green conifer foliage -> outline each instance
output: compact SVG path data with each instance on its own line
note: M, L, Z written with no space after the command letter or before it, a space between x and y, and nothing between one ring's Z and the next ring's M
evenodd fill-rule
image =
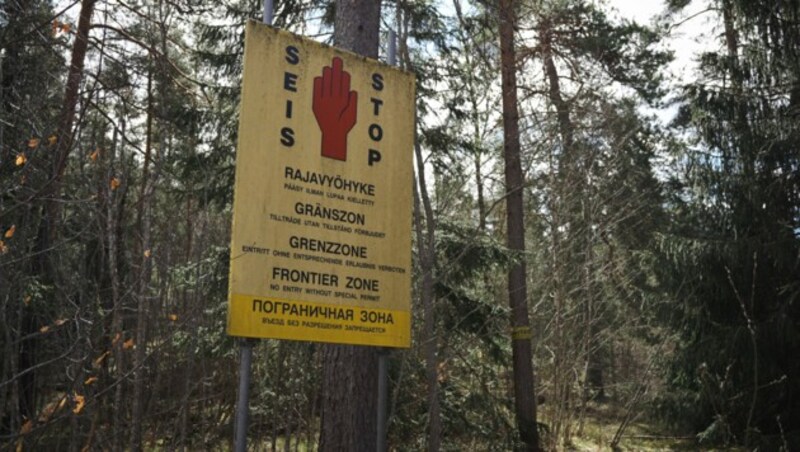
M769 3L721 0L713 2L720 21L719 49L702 55L699 78L685 87L682 108L675 125L695 138L681 155L684 176L675 180L670 206L675 221L660 245L665 264L661 276L670 294L670 304L666 311L680 340L668 383L674 390L667 406L701 433L702 440L769 445L797 444L800 430L800 338L800 239L800 165L798 109L800 105L800 66L798 4L792 0Z

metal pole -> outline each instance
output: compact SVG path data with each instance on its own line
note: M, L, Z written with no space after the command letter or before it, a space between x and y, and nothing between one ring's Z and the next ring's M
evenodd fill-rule
M241 339L240 356L239 385L236 413L235 425L234 448L235 452L246 452L246 437L248 421L249 401L249 391L251 370L252 354L253 345L255 341L251 339Z
M385 348L379 353L378 370L378 386L377 417L377 441L376 445L377 452L387 452L388 416L388 363L390 348ZM390 30L387 57L388 62L391 66L396 64L396 34L394 30Z
M269 25L273 25L273 0L263 0L263 23Z
M253 346L256 341L255 339L243 338L240 343L240 357L239 384L235 417L234 442L234 452L246 452L247 434L249 411L249 392ZM271 26L273 15L273 0L264 0L263 5L263 22Z

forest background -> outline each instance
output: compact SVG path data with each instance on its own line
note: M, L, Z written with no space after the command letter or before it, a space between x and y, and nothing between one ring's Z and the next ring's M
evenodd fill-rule
M507 244L499 9L504 4L466 0L404 0L382 3L380 58L385 56L388 30L398 31L398 64L417 74L418 110L414 220L413 345L390 355L391 398L389 444L398 450L513 450L521 445L514 416L511 322L506 278L510 268L525 268L540 442L549 451L581 446L643 449L636 437L680 436L688 447L741 447L788 451L800 447L800 81L800 1L669 0L650 24L634 23L602 0L513 1L516 87L524 212L524 251L511 251ZM2 0L0 12L0 447L19 450L198 449L229 448L236 388L237 342L225 333L231 207L244 22L262 19L261 0ZM263 340L255 348L250 442L261 449L304 450L317 447L323 360L318 344ZM325 0L289 0L276 3L275 26L331 43L336 4ZM668 45L692 21L700 21L704 48L694 55ZM675 55L697 63L671 80L668 68ZM637 422L646 422L653 430L636 430Z

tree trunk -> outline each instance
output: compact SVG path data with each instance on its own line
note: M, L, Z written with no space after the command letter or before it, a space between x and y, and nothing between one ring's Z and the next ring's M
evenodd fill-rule
M420 301L423 308L423 338L426 374L428 414L428 451L433 452L440 450L442 437L442 428L438 381L438 356L439 344L436 326L435 306L436 302L434 289L436 261L435 246L435 219L434 212L427 189L423 157L420 145L415 135L414 148L417 170L413 188L414 202L414 222L422 281L420 293ZM411 68L411 60L406 43L408 16L402 19L398 8L397 22L400 29L398 35L400 43L400 52L402 67L407 70Z
M440 449L442 430L439 398L438 393L438 338L435 325L434 272L435 265L434 236L433 212L427 192L424 174L424 168L420 146L415 142L415 148L418 170L418 184L416 178L414 187L415 227L419 252L420 270L422 274L422 286L420 292L421 304L423 308L423 338L426 374L426 380L428 387L428 451L436 452ZM423 233L423 214L427 230ZM420 199L424 206L424 210L420 208Z
M57 143L55 151L55 158L50 180L46 183L50 185L45 188L43 197L49 199L46 204L46 222L48 226L47 237L52 241L58 229L57 223L61 204L57 200L61 182L72 147L73 126L88 45L88 36L96 0L83 0L79 17L78 28L75 41L73 45L70 67L68 72L63 105L57 133Z
M152 146L152 122L153 118L152 103L152 72L148 77L148 100L145 144L145 156L143 166L142 186L139 202L138 223L141 240L139 252L140 264L137 284L138 288L136 318L136 347L133 356L133 372L134 372L130 450L135 451L142 451L142 428L144 384L144 363L146 356L146 328L148 307L147 302L150 279L150 236L151 210L150 203L155 181L151 181L149 174L149 168Z
M79 17L78 28L73 48L57 135L58 140L50 176L38 193L39 198L43 200L41 205L42 219L34 248L35 254L33 273L41 277L41 282L46 285L55 285L56 277L55 270L50 261L50 257L56 232L60 206L58 199L59 185L65 168L68 155L71 148L74 118L78 100L88 42L88 33L96 0L83 0ZM37 322L30 310L22 310L21 336L28 339L20 341L18 356L18 367L20 371L31 369L18 379L18 407L20 416L33 420L36 414L35 406L36 398L36 368L37 362L36 351L37 347L36 332L38 328Z
M513 0L499 0L503 120L508 243L509 249L519 254L520 258L509 270L508 285L509 301L511 309L512 342L515 413L520 436L525 445L525 449L531 451L540 451L540 447L536 419L536 408L530 323L527 302L526 271L525 261L521 256L525 249L524 237L523 194L524 185L521 164L518 105L516 89L516 59L514 45L514 32L516 23Z
M359 346L324 344L323 349L323 374L320 441L319 448L320 452L333 451L354 451L361 452L374 451L376 447L377 426L376 412L378 348Z
M122 450L124 424L124 409L125 365L123 345L125 341L125 336L123 320L123 305L120 292L120 281L118 269L118 213L117 209L119 193L108 185L114 176L114 167L118 143L117 132L115 127L112 140L107 171L106 183L107 223L106 237L107 241L109 274L110 278L112 299L112 314L111 341L114 359L115 375L114 401L112 411L113 444L115 450ZM121 129L124 136L125 125L123 121Z
M545 17L540 22L539 33L544 75L547 82L549 99L556 111L561 153L554 166L551 162L553 207L552 234L553 273L556 312L555 316L556 352L554 376L555 412L552 428L552 447L558 447L562 440L567 444L571 436L571 424L574 375L573 363L580 358L577 354L570 354L574 347L566 316L572 309L568 304L570 299L568 287L581 284L578 278L570 278L570 267L576 257L586 252L581 227L589 228L578 208L584 199L585 184L582 180L574 138L574 131L568 103L564 100L560 85L560 79L553 54L552 43L553 37L549 19ZM585 287L584 296L589 294L589 286ZM563 239L558 231L564 228Z
M319 445L320 451L372 451L376 449L377 427L377 376L379 349L375 347L325 344L322 348L323 362L323 373L321 413L321 427ZM380 16L380 0L338 0L336 4L334 41L337 46L368 57L377 58Z

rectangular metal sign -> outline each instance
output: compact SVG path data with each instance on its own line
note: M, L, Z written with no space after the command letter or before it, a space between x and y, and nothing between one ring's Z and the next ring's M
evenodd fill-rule
M229 335L396 347L410 347L410 328L412 151L414 131L414 76L408 72L251 21L246 28L244 69L236 167L230 270L228 331Z

